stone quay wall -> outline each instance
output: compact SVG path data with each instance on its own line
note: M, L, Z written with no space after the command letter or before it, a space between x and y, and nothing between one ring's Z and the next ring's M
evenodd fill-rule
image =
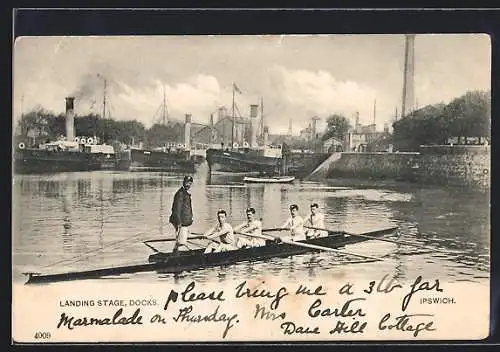
M449 146L421 146L420 152L406 153L359 153L353 152L343 153L339 159L325 165L327 178L390 179L400 181L418 182L429 184L452 185L485 188L490 188L491 158L491 148L487 146Z
M420 182L427 183L433 183L449 185L459 185L483 188L490 188L491 160L491 148L488 146L421 146L420 151Z

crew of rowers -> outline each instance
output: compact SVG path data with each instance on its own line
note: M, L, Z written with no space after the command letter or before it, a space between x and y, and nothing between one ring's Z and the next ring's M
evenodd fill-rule
M247 221L233 228L227 221L227 214L225 210L218 210L217 215L218 221L216 225L203 234L206 238L212 240L205 250L205 253L219 252L245 248L257 247L266 245L266 240L269 236L262 235L262 224L260 220L256 218L256 212L254 208L247 208L246 213ZM307 219L302 218L299 214L299 206L293 203L289 208L290 212L290 216L280 229L290 231L284 236L278 238L283 241L297 241L327 236L327 231L319 230L324 228L324 216L319 211L319 207L317 203L313 203L310 207L311 212Z

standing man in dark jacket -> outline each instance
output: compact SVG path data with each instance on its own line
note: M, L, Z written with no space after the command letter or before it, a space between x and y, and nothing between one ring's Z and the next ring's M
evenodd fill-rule
M177 252L180 246L184 246L189 249L186 244L189 234L189 228L193 222L193 215L191 201L191 194L189 191L193 182L193 178L190 176L185 176L183 182L182 186L175 194L172 206L172 213L169 221L175 227L176 233L176 243L172 252Z

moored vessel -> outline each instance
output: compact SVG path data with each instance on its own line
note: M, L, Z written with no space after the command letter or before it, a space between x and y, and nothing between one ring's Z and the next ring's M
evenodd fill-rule
M245 176L243 180L244 182L249 183L290 183L294 181L296 177L292 176L285 176L267 177L263 176L261 177Z
M117 157L114 150L111 145L101 144L96 136L89 137L81 136L75 136L74 129L74 97L66 97L66 116L65 135L55 141L50 141L40 144L35 147L27 147L24 142L19 143L14 149L13 155L14 169L14 173L64 172L65 171L86 171L108 169L115 169Z
M236 105L234 98L235 85L233 85L233 106L231 118L231 135L229 141L224 136L225 144L221 143L221 148L209 148L206 152L206 158L210 172L241 173L253 174L254 173L275 175L279 173L282 166L283 152L281 144L268 144L269 126L264 126L263 115L263 101L260 105L261 111L261 117L259 122L257 117L259 105L250 105L250 118L245 122L241 122L242 118L236 118L234 114ZM260 128L260 140L259 142L257 136Z
M200 164L199 160L191 154L191 115L186 113L184 128L184 143L168 142L161 147L143 148L142 145L136 146L128 146L118 151L119 159L117 162L117 169L132 171L154 171L177 172L182 172L191 173L195 172L196 166Z

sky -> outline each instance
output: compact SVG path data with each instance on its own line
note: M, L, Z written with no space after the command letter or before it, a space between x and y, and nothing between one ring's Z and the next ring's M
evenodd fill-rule
M328 116L335 113L342 114L354 122L354 115L358 111L362 125L376 122L378 131L394 120L396 109L401 112L405 37L400 35L202 36L87 37L23 37L17 39L14 46L13 89L13 123L22 114L40 106L55 113L64 113L66 96L75 96L75 110L77 114L102 113L105 77L108 114L118 120L137 119L149 127L162 116L158 112L165 95L169 117L181 121L186 113L192 114L193 122L208 123L211 113L215 113L220 106L226 106L231 112L234 82L242 93L235 93L235 101L241 115L249 116L250 104L259 104L263 98L265 123L270 126L270 133L287 133L291 121L294 135L307 126L313 116L320 117L319 128L323 127ZM491 49L489 36L482 34L437 34L433 35L417 35L415 41L415 94L417 107L443 102L447 103L471 90L491 90Z

